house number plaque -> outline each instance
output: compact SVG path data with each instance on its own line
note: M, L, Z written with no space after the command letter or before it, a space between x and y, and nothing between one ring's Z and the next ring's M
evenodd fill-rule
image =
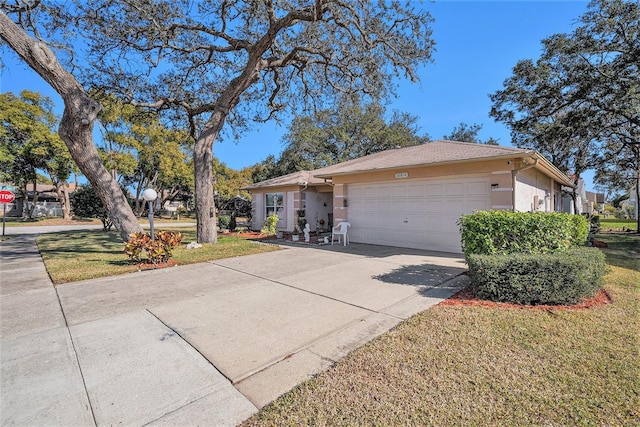
M408 178L409 174L408 172L399 172L395 174L395 178L398 179Z

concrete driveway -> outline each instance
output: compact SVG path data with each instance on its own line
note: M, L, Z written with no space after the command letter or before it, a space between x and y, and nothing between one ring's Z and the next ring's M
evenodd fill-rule
M132 424L236 425L297 384L331 366L335 361L411 316L445 299L467 284L463 259L457 255L366 245L307 247L287 247L280 251L51 287L29 235L3 242L1 290L2 425ZM29 253L29 262L20 262L19 252ZM28 277L34 281L22 280L16 286L15 277Z

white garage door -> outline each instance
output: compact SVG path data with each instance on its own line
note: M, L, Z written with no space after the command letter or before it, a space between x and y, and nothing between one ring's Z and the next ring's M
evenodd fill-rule
M350 240L354 242L461 253L460 233L457 221L462 214L471 213L475 210L490 210L491 202L489 176L430 180L406 180L387 183L379 183L352 185L348 186L349 218L352 225L350 232Z

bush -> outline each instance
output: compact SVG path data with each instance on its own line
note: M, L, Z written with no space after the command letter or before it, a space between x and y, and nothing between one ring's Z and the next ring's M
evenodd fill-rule
M218 218L218 222L220 230L225 230L229 228L230 220L231 222L231 217L227 215L220 215Z
M598 248L578 247L561 254L532 254L484 255L471 254L466 258L469 265L469 275L475 295L479 298L493 301L537 305L575 304L585 297L593 296L597 290L601 289L606 268L605 257Z
M276 225L279 219L278 215L274 214L270 215L266 218L262 228L261 232L270 235L272 235L276 233Z
M468 215L462 215L459 222L462 238L462 248L465 256L472 254L482 254L486 255L519 253L538 254L566 252L571 247L586 244L588 233L587 221L583 216L559 213L537 213L494 211L481 211Z
M132 262L141 263L143 253L147 253L147 262L155 265L159 263L166 263L173 256L173 251L182 241L183 237L179 232L165 231L155 233L155 242L149 234L140 232L131 234L129 241L125 244L124 251Z
M105 231L111 230L113 223L109 217L108 213L96 191L91 185L85 185L87 186L82 186L75 191L71 199L71 204L73 212L76 217L89 218L97 218L101 220Z

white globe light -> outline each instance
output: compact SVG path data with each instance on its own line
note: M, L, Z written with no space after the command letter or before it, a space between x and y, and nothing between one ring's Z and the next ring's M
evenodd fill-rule
M142 198L146 201L152 201L156 200L157 196L157 192L153 189L150 188L146 189L145 189L142 194Z

